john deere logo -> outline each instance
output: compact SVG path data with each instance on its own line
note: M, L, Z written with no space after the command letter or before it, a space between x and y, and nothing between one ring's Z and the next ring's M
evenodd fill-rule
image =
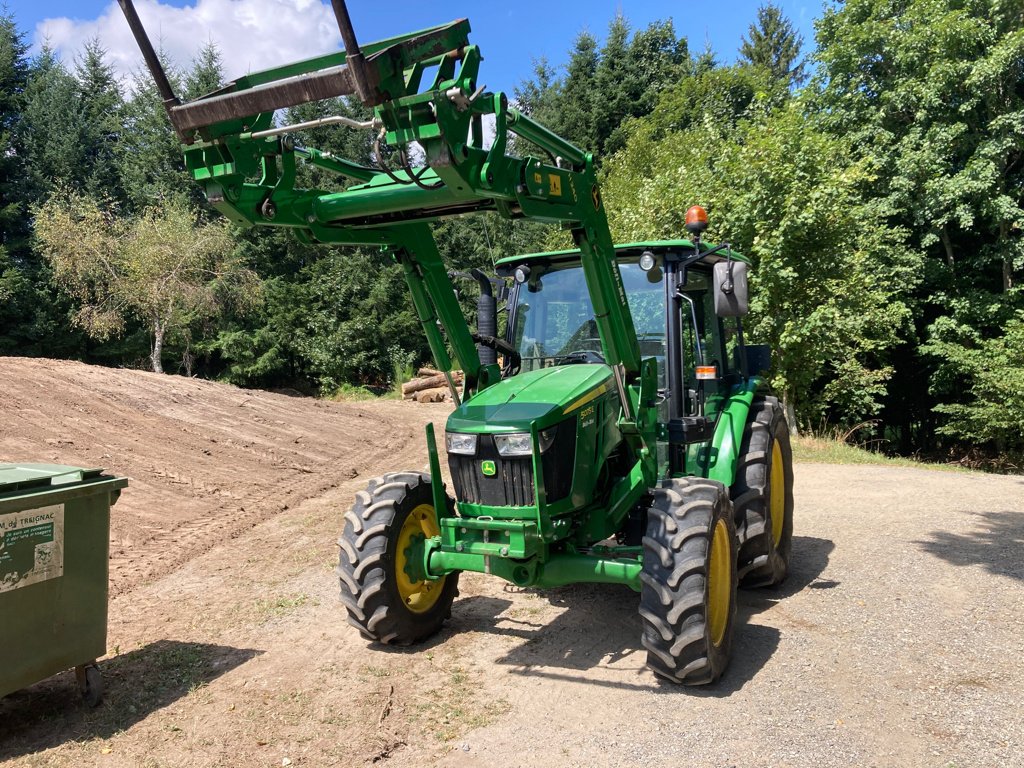
M481 470L483 475L488 476L494 476L496 473L496 467L494 461L486 460L481 462Z

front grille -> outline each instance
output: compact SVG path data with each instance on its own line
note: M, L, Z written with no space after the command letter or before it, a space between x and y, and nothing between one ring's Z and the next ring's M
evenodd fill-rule
M494 506L529 506L535 504L532 464L532 457L503 458L498 453L492 435L480 435L476 456L449 454L448 458L457 501ZM541 458L544 475L547 503L553 503L566 497L571 491L575 458L576 418L571 418L558 425L554 442ZM496 471L492 477L482 474L481 464L488 460L494 462Z
M496 506L528 506L534 504L534 489L531 457L502 458L498 453L492 435L480 435L476 456L449 454L449 463L457 500L469 503ZM482 462L489 460L495 463L496 473L492 476L483 475L481 468Z

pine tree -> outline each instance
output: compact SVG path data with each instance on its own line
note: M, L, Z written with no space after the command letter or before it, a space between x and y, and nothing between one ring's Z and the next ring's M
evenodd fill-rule
M757 22L749 26L749 40L744 36L739 51L741 61L768 70L776 80L781 80L792 86L800 86L806 78L803 62L796 63L804 40L777 6L770 4L757 8Z
M123 100L113 68L108 62L106 52L97 38L86 43L81 57L77 63L75 74L78 82L78 104L82 120L81 140L84 155L82 173L83 188L90 195L100 198L123 199L116 164L116 148L122 134Z
M61 306L48 291L47 273L31 246L28 209L36 191L30 181L31 157L27 149L26 121L24 115L29 87L35 73L26 57L27 47L11 16L3 12L0 16L0 354L28 355L46 353L59 354L75 344L75 335L62 337L58 335Z
M192 100L221 88L224 84L224 76L223 63L219 48L211 39L203 47L193 60L191 69L185 79L183 98L187 100Z
M23 139L32 199L41 200L55 187L74 185L81 182L81 174L84 162L81 131L83 122L77 106L78 84L49 46L45 46L33 63L25 94L25 103L23 115Z
M567 67L566 77L560 89L559 108L557 116L552 123L554 130L582 148L593 150L597 142L597 131L595 89L595 77L599 62L597 41L589 32L583 31L577 37Z
M138 211L162 201L188 195L197 203L201 192L185 172L181 145L172 129L159 93L147 70L135 74L131 98L122 106L123 133L114 149L120 187L123 191L128 211ZM173 89L180 90L180 79L172 67L162 61Z
M27 47L21 33L17 30L12 14L0 15L0 247L6 247L13 253L21 244L26 232L21 222L24 215L24 159L21 144L21 116L24 100L24 92L28 77Z
M630 93L628 82L630 75L628 57L630 28L627 20L620 14L615 17L609 25L608 35L600 53L600 60L596 69L594 79L595 87L594 98L600 106L595 115L595 123L596 133L594 145L589 148L599 155L604 155L604 143L627 115L631 114Z

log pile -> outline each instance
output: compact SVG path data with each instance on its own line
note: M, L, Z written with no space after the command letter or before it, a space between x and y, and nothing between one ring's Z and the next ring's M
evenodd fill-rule
M452 398L445 375L440 371L427 367L419 369L417 377L402 385L403 399L422 403L445 402L451 402ZM452 380L457 387L463 383L463 371L458 371L451 372Z

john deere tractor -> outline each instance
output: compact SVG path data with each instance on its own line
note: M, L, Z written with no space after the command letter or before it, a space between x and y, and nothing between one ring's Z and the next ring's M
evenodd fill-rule
M187 167L212 206L239 225L287 227L305 242L378 247L402 268L437 367L448 375L455 360L465 373L461 391L448 378L456 405L442 436L453 490L442 482L440 452L431 425L425 430L430 472L400 471L372 480L345 515L337 573L348 618L368 639L409 645L435 634L449 616L461 571L487 573L523 587L551 587L579 582L625 584L637 591L649 666L660 676L684 684L707 684L720 677L731 655L737 584L776 585L786 576L792 536L792 472L788 430L782 410L759 375L768 365L766 348L745 345L740 317L747 313L747 261L728 247L701 241L708 217L696 205L685 214L686 239L613 246L592 158L478 83L480 56L466 19L360 47L343 0L332 0L345 51L242 77L216 92L183 105L173 93L130 0L119 0L183 145ZM486 279L475 331L464 316L430 226L440 218L483 211L558 224L571 233L575 249L502 258L495 267L509 281L507 330L499 336L495 298ZM331 124L373 132L375 162L365 166L298 143L293 134L302 129ZM278 109L343 96L356 97L374 113L362 124L340 115L290 126L274 122ZM338 189L299 189L294 182L300 161L337 173ZM484 117L493 122L493 138L485 141Z

